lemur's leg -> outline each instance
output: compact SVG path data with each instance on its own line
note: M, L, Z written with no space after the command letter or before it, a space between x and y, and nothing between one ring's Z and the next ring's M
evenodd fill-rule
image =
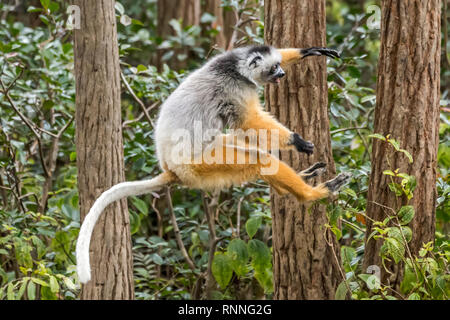
M322 162L318 162L309 168L302 171L298 172L298 175L303 178L303 180L307 181L308 180L316 177L321 175L326 172L326 164ZM274 187L278 194L283 195L287 194L288 192L289 191L283 189L277 188Z
M281 68L285 68L294 63L299 61L301 59L305 58L309 56L319 56L324 55L333 58L340 57L339 53L332 49L317 47L311 47L313 48L301 49L294 48L282 49L278 50L282 57Z
M311 201L323 198L336 191L345 183L349 180L350 175L342 174L331 180L318 186L313 187L305 183L303 179L289 166L275 157L267 153L254 149L257 153L252 153L252 150L248 150L235 146L223 146L221 150L221 156L216 158L214 163L191 164L193 172L204 179L206 184L209 179L226 182L230 184L239 184L245 182L261 179L267 182L278 191L283 193L284 189L294 195L300 202Z
M271 115L267 112L263 111L258 101L252 101L249 102L244 118L239 127L246 132L253 129L259 140L265 140L261 137L267 138L266 142L258 141L258 148L266 150L272 150L274 143L278 143L276 147L280 150L292 149L301 152L307 153L308 155L313 153L314 145L313 143L306 141L298 134L291 131L280 123ZM277 137L277 141L273 141L275 137Z
M317 162L319 163L316 163L312 166L311 167L300 172L299 171L299 175L305 180L308 180L312 178L316 177L326 172L326 164L322 162Z

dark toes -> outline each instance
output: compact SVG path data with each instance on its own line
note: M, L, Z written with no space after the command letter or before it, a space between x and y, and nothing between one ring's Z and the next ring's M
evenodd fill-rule
M316 170L321 168L325 168L327 165L326 163L322 162L318 162L316 163L312 166L304 171L304 173L311 173Z
M335 192L337 191L349 182L352 175L351 173L345 172L347 173L342 173L337 176L333 179L325 183L325 185L331 192Z

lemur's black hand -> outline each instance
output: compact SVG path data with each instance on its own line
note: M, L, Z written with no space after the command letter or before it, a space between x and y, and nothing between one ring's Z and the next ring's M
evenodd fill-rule
M314 148L314 144L310 142L303 140L303 138L299 135L296 133L294 133L291 138L291 144L295 146L297 150L297 151L305 153L309 155L313 153Z
M301 49L302 59L303 59L309 56L319 56L324 55L333 58L340 58L340 54L335 50L327 48L319 47L312 47L305 49Z

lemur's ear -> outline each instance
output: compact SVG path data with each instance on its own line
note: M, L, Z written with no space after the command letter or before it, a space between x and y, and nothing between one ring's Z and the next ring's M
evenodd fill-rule
M258 55L257 55L251 59L250 64L249 62L249 67L253 67L254 68L258 67L260 63L259 63L262 59L262 57Z

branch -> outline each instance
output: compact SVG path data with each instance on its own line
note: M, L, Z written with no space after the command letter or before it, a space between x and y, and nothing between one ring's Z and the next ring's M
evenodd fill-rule
M217 238L215 230L215 224L214 217L211 212L207 200L206 193L202 190L202 196L203 204L210 234L209 237L209 246L208 261L208 265L206 273L205 290L204 295L207 299L211 299L211 293L214 288L215 284L216 283L212 273L212 264L215 252L217 245L223 238Z
M148 111L150 111L158 104L153 104L147 111L147 109L143 102L138 98L133 90L127 81L123 73L121 71L121 77L124 84L128 91L134 99L141 107L144 114L151 126L154 127L154 124L150 116Z
M227 51L228 50L232 50L234 47L237 37L239 31L239 27L240 27L244 24L250 21L252 19L250 19L243 21L243 14L247 5L248 1L249 0L245 0L241 8L242 8L242 11L239 13L235 10L236 19L237 21L233 29L234 29L229 43Z
M16 113L21 119L29 128L33 133L36 137L38 142L40 158L44 173L47 178L49 176L49 172L47 167L45 163L42 145L41 137L39 133L34 129L34 124L29 119L24 116L16 106L14 102L11 98L9 94L9 91L13 83L15 83L20 76L21 76L23 72L23 68L20 73L11 84L7 87L6 88L2 79L0 79L0 84L2 88L3 93L7 99L10 105Z
M59 141L62 135L72 123L75 117L71 117L71 118L55 136L53 140L48 161L49 161L48 166L48 175L45 180L43 188L42 195L41 203L39 204L40 212L44 213L47 205L48 199L48 194L52 187L52 182L53 174L55 170L59 148Z
M189 266L189 268L194 272L196 268L195 265L189 256L187 252L181 237L179 228L176 219L172 203L171 192L170 187L166 187L167 202L168 208L169 213L174 230L175 236L180 250L181 250L182 254Z

